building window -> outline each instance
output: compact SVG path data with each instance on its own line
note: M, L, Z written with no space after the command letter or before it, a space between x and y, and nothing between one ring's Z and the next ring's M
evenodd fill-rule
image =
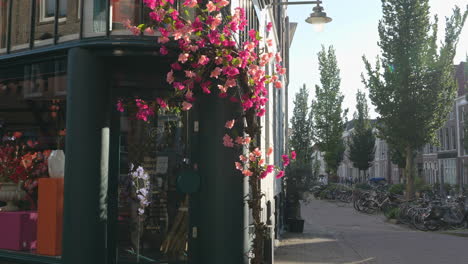
M450 143L450 139L449 128L447 128L449 127L445 128L445 143L446 148L444 149L449 150L451 149Z
M452 147L453 149L457 149L456 142L457 144L456 135L455 127L451 127L452 137Z
M8 10L8 1L6 0L0 0L0 53L5 52L6 50L7 31L7 27L8 15L7 16Z
M41 1L40 2L40 22L54 21L55 17L56 4L56 0L43 0ZM59 0L59 21L62 21L66 19L67 11L67 1L69 0Z

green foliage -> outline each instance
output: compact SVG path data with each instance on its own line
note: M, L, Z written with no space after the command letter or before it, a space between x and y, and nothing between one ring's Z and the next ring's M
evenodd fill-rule
M342 139L342 135L344 131L344 120L347 110L342 111L342 104L344 97L340 91L340 71L338 68L335 52L331 45L327 51L323 45L321 50L318 54L321 86L316 85L316 100L312 103L313 121L313 125L314 133L313 138L321 152L324 152L324 157L327 167L327 173L331 176L335 175L338 167L342 160L345 147Z
M310 118L309 108L308 104L309 100L309 94L308 90L305 85L304 85L295 96L294 105L293 115L291 119L291 124L293 129L290 138L289 143L291 150L295 150L297 155L295 165L302 167L309 167L309 169L311 165L312 149L312 121Z
M391 208L385 211L384 214L387 219L398 219L398 218L400 214L400 209L397 207L393 207L395 208Z
M390 193L395 194L403 195L403 191L405 190L405 185L403 184L394 184L390 186L388 190Z
M354 130L351 136L349 143L349 158L353 163L354 167L364 171L371 167L375 156L375 136L373 132L369 122L368 107L366 98L364 93L359 90L356 96L357 103L356 107L358 112L354 114Z
M368 185L370 184L364 183L358 183L353 186L357 189L368 190L372 189L372 186Z
M468 12L462 14L459 7L455 7L452 16L446 19L445 38L440 47L437 46L437 17L431 22L429 8L429 0L382 0L382 7L383 17L380 21L378 29L380 38L378 44L383 52L373 68L364 56L367 78L363 77L363 82L369 90L371 99L379 116L377 125L381 135L387 142L393 142L400 151L404 150L408 165L406 178L411 197L413 192L413 183L412 156L407 154L429 142L434 142L437 130L442 126L452 106L456 93L456 87L453 76L454 69L452 64L460 34L467 16Z

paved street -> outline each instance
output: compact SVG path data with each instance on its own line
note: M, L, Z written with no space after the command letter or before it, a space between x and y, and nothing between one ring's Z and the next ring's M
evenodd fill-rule
M383 216L371 216L358 213L349 205L338 203L316 200L312 200L307 204L303 204L302 215L306 221L304 233L300 234L286 233L275 253L275 264L322 263L330 263L342 264L346 263L411 264L468 264L468 237L462 237L437 233L415 231L401 226L386 223Z

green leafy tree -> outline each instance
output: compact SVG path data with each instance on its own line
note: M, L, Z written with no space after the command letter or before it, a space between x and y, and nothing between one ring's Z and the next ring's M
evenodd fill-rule
M361 171L366 171L371 166L375 156L375 136L372 130L369 119L369 111L368 107L365 93L358 91L356 96L357 104L356 106L357 110L354 115L354 130L352 133L349 143L349 159L353 162L353 166L359 170L359 179L361 176Z
M332 181L337 179L337 170L339 165L343 159L343 155L345 147L342 137L344 130L344 122L347 111L342 109L342 104L344 97L340 91L340 71L338 67L335 51L331 45L327 51L323 45L321 50L318 54L321 86L316 85L316 100L312 103L314 138L319 150L324 153L324 158L326 165L326 171Z
M296 151L297 157L296 161L294 166L301 167L305 167L310 168L311 164L312 150L312 126L310 118L310 108L308 104L309 102L309 94L308 90L304 83L304 85L295 96L294 105L293 115L291 119L292 132L291 134L289 143L292 150Z
M293 114L291 119L292 131L290 138L289 144L292 150L296 151L297 156L296 161L288 167L287 186L287 192L290 210L290 217L299 219L301 215L300 210L300 201L302 197L300 194L304 191L306 191L310 186L312 174L311 168L312 148L312 130L311 121L309 117L310 108L308 104L309 100L309 94L308 90L304 83L304 85L295 96Z
M406 159L407 198L412 198L414 194L414 157L412 153L427 143L435 141L435 133L443 124L452 106L456 93L456 87L453 76L454 69L452 65L460 33L466 20L467 12L462 14L459 7L455 7L452 16L446 20L445 38L438 49L437 42L437 17L431 22L428 0L382 0L383 17L380 21L378 29L380 38L378 43L382 52L381 58L378 58L374 69L365 57L363 57L368 77L361 78L370 92L370 97L380 116L377 124L381 134L387 142L397 142L403 152Z

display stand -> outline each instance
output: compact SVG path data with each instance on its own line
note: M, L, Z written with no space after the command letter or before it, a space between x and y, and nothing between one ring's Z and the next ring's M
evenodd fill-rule
M0 249L14 250L19 251L30 251L36 249L36 234L37 212L31 211L18 211L16 212L0 212L0 223L2 223L0 226Z
M63 188L64 178L41 178L39 181L38 206L37 242L37 253L43 255L56 256L61 255L62 247L63 210Z

